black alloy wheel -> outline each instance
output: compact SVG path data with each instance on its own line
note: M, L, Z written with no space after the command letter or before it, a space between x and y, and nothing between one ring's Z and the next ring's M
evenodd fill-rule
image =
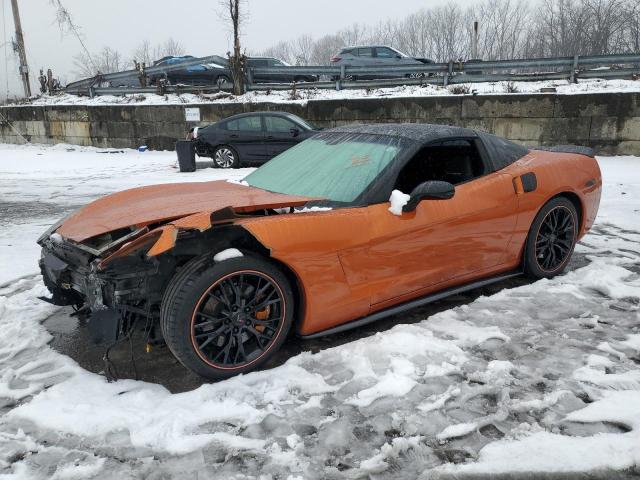
M264 273L246 270L232 273L218 280L203 294L194 311L191 322L191 336L193 345L204 362L219 369L244 367L259 359L268 349L280 331L284 322L285 310L284 294L275 281Z
M549 278L562 272L570 260L577 241L579 227L577 210L573 203L566 197L556 197L543 206L534 219L527 238L524 256L524 268L526 273L535 278Z
M540 268L546 271L554 271L568 258L572 251L575 238L575 223L573 214L569 209L563 206L558 206L549 211L544 218L538 230L535 246L535 252L536 260Z
M286 275L268 259L249 252L243 256L215 262L211 253L196 258L184 265L167 286L161 305L160 320L163 335L169 349L182 364L199 375L215 380L254 370L268 361L284 342L293 322L294 312L294 295Z

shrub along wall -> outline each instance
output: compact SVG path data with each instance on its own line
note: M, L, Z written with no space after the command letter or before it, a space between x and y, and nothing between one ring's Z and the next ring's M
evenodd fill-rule
M569 95L543 94L526 94L358 99L350 100L310 100L306 104L260 103L224 103L191 105L45 106L2 107L0 119L0 143L23 143L16 130L29 141L35 143L65 143L119 148L146 145L153 149L172 149L175 141L183 138L190 127L210 123L237 113L266 110L288 111L304 118L317 126L328 128L350 123L405 122L452 124L487 131L527 145L577 144L593 147L599 153L640 155L640 93L600 93ZM201 122L186 122L184 108L199 108Z

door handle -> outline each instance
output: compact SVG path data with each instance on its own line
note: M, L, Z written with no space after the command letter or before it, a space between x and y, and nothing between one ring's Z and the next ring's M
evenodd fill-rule
M231 133L230 138L238 138L238 135L236 134L232 134Z
M271 139L275 138L271 135L270 135L265 138L269 139Z

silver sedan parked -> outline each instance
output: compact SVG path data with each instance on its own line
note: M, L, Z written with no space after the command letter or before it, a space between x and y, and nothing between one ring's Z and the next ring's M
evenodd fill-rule
M388 46L352 46L344 48L337 54L330 58L333 65L357 66L376 67L419 65L434 63L431 59L411 57L392 47ZM390 68L388 73L382 73L374 75L356 76L348 74L347 78L352 80L359 79L392 78L422 76L419 72L411 73L396 73Z

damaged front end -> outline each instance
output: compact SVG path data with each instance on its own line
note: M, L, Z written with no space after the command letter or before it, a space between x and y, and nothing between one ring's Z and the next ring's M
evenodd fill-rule
M44 281L52 296L47 301L56 305L65 306L69 305L90 315L88 324L92 340L98 344L111 344L130 330L134 321L139 318L153 319L154 315L150 307L161 300L156 292L162 292L163 280L175 266L169 261L148 256L143 247L109 266L104 264L104 260L132 241L145 235L149 231L145 228L124 229L94 238L84 243L75 242L54 233L38 242L42 247L40 266Z
M182 266L194 257L233 246L269 254L264 248L248 231L238 224L242 219L279 214L275 209L264 209L238 214L231 206L212 212L202 212L163 223L121 229L78 242L62 236L52 228L37 241L42 247L40 266L44 281L52 296L45 300L56 305L71 306L89 315L88 327L93 341L98 344L109 345L129 334L140 319L144 323L148 343L153 344L163 341L159 326L160 309L164 292L169 281Z

